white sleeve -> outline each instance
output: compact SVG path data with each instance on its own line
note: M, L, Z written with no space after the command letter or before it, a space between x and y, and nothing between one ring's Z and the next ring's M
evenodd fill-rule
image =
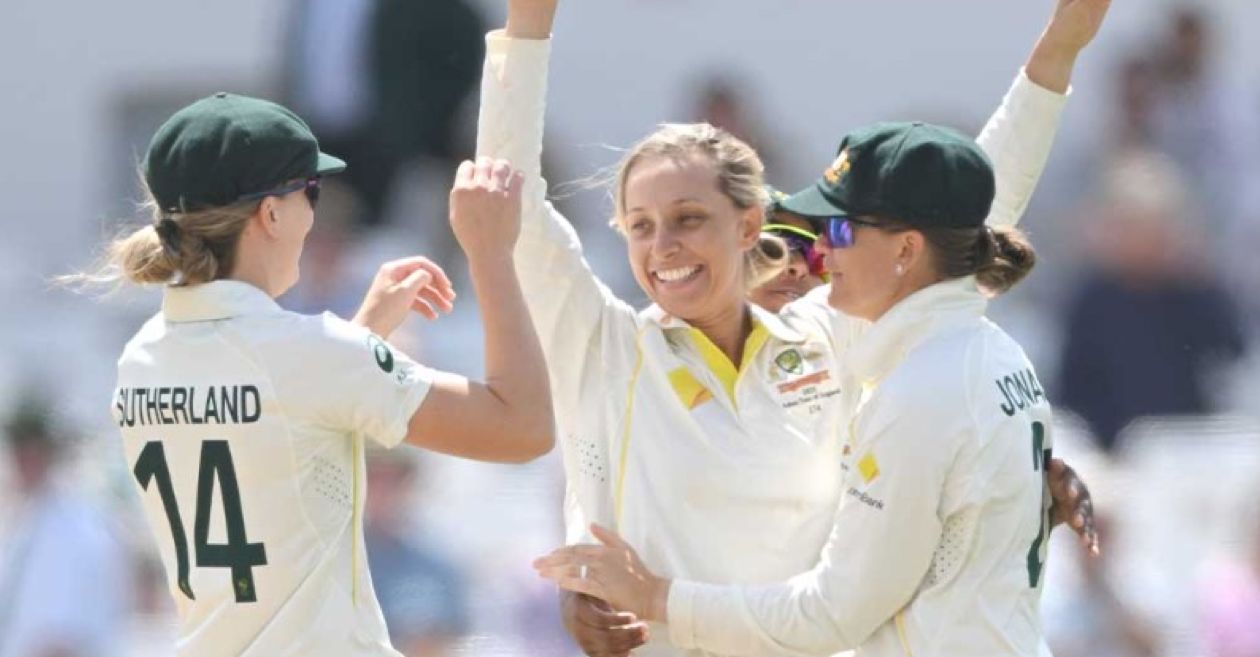
M996 179L996 196L987 223L993 227L1014 226L1021 219L1046 165L1068 95L1055 93L1032 82L1022 68L999 107L989 120L976 141L993 162Z
M561 423L576 416L583 391L582 380L587 367L599 367L606 339L624 341L632 349L636 323L634 310L619 300L597 278L582 256L582 245L572 225L546 201L546 182L541 176L541 158L550 40L512 39L497 31L487 34L487 51L482 81L477 150L478 155L505 159L525 173L521 233L513 256L529 311L544 349L557 417Z
M302 340L301 350L285 350L275 371L289 373L284 385L276 387L285 412L331 429L364 435L385 447L394 447L406 437L410 419L427 395L433 378L432 371L416 363L400 351L366 329L325 312L323 316L302 318L318 325L305 327L319 334Z
M852 464L845 476L844 492L827 545L814 569L777 585L729 586L675 580L670 590L667 609L670 639L677 647L731 655L779 654L825 656L857 647L910 602L930 566L941 532L938 507L951 458L945 449L924 453L925 433L935 442L940 436L929 429L939 414L895 412L890 403L883 412L875 411L860 429L863 439L854 446Z

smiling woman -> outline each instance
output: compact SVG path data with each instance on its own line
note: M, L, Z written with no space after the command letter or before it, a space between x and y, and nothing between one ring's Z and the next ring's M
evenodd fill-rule
M510 159L525 172L521 237L513 256L545 353L565 462L567 542L596 543L592 521L616 529L652 572L681 581L753 584L781 581L813 567L827 542L853 470L878 479L879 464L846 450L851 407L839 402L861 386L843 386L845 360L861 356L848 351L870 325L863 318L833 314L815 293L775 314L746 300L751 287L770 273L760 264L784 259L784 244L771 252L760 247L766 199L761 162L749 146L708 125L665 125L631 149L616 178L614 226L626 237L628 264L653 305L639 311L617 297L593 274L574 226L549 203L540 164L551 29L557 0L508 0L508 29L488 35L478 131L478 154ZM1054 61L1070 66L1090 35L1039 47L978 140L994 163L998 198L987 221L995 225L1016 224L1044 166L1067 89L1036 73ZM694 640L659 627L648 646L634 614L619 614L586 598L565 597L565 622L589 655L687 656ZM742 636L736 649L723 643L708 654L788 654ZM1089 30L1089 21L1056 17L1046 34ZM1085 498L1067 494L1063 502L1075 511ZM872 574L863 585L878 586L881 576ZM1085 518L1077 526L1088 535Z
M746 292L777 274L786 264L786 249L780 239L760 234L767 200L763 180L764 168L754 149L724 131L707 124L666 124L637 144L624 159L618 173L614 195L617 212L613 225L626 236L630 265L639 284L662 309L711 335L722 333L721 327L737 326L746 312ZM743 354L737 348L723 351L736 363Z

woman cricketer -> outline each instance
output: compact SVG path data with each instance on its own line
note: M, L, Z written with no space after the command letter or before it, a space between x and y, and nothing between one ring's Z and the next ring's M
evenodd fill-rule
M551 404L542 354L509 256L519 229L521 178L504 162L485 159L461 165L451 196L451 224L467 257L486 325L486 384L427 369L386 342L412 310L430 317L450 308L454 294L443 272L422 256L383 264L354 319L287 313L274 301L297 281L304 240L314 221L321 177L342 171L345 163L322 152L306 124L287 109L262 100L219 92L179 111L156 131L142 168L152 215L147 225L109 244L110 273L126 282L162 287L162 310L142 326L119 357L114 409L126 456L165 567L179 618L177 652L184 657L305 655L394 657L363 551L364 449L369 442L387 448L403 443L478 460L521 462L540 456L553 445Z

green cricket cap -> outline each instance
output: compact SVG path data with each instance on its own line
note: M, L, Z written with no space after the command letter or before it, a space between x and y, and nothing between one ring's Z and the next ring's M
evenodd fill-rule
M814 185L779 202L780 207L805 216L868 215L888 217L917 227L961 228L982 226L989 213L995 194L995 178L991 162L974 140L954 130L920 122L877 123L846 135L838 148L838 156Z
M246 196L265 192L292 180L340 172L345 169L345 161L320 152L317 140L307 124L293 112L278 104L255 98L220 92L195 102L177 112L160 127L151 141L143 166L144 176L150 190L164 212L184 212L228 205Z
M784 210L788 212L793 212L786 209L782 204L790 198L788 194L767 183L765 188L769 201L765 209L767 224L775 223L774 218L775 213ZM808 215L799 215L810 223L813 232L817 233L821 233L823 229L821 217Z

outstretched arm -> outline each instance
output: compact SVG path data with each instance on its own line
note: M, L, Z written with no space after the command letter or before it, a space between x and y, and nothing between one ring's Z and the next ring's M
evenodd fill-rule
M1019 221L1026 209L1047 162L1067 97L1072 72L1079 55L1097 33L1110 5L1110 0L1057 0L1051 19L1033 49L1023 69L977 139L993 163L997 180L997 192L988 221L991 226L1013 226Z
M849 472L843 487L847 492L837 511L830 536L816 567L787 581L763 585L723 585L658 577L644 566L631 546L606 528L594 527L593 532L603 545L570 545L534 562L540 573L564 588L604 599L649 621L667 622L670 639L676 647L732 655L794 654L823 657L859 646L910 601L929 567L942 530L937 511L952 456L944 451L925 453L918 437L927 421L903 413L885 421L855 453L880 453L876 475L864 475L862 465Z
M450 374L437 374L428 395L408 424L407 442L441 452L483 460L516 462L528 460L548 452L554 443L552 406L543 356L512 261L512 251L519 232L522 175L513 171L506 161L483 158L476 163L466 161L460 166L451 195L451 224L469 262L472 281L482 313L485 332L486 370L485 383Z

